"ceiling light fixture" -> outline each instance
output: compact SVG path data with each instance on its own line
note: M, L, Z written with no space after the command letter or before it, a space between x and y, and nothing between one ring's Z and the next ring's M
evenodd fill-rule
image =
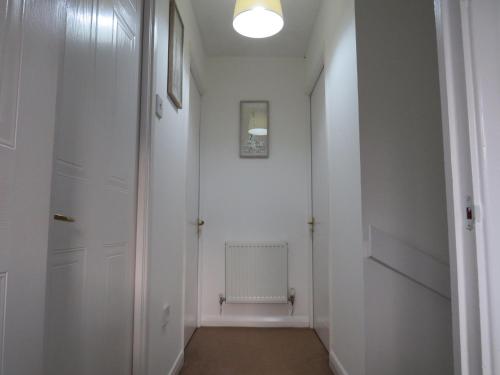
M259 136L266 136L268 135L267 126L267 116L265 112L253 112L250 117L249 124L249 128L248 132L250 135Z
M233 27L241 35L251 38L266 38L274 35L280 32L284 25L282 6L280 0L236 0L233 22Z

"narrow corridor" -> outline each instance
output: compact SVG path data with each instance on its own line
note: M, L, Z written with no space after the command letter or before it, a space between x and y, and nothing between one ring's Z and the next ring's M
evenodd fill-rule
M185 363L180 375L271 375L279 375L332 374L328 362L328 353L312 329L277 328L200 328L194 334L185 351Z

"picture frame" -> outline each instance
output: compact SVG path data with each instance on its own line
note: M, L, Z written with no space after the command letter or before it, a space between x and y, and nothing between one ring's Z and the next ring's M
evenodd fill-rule
M270 117L270 103L266 100L252 100L250 101L240 101L240 107L239 142L240 158L269 158Z
M167 92L169 97L178 109L182 108L183 84L183 63L184 41L184 25L178 9L175 0L170 1L169 19L168 64L168 75Z

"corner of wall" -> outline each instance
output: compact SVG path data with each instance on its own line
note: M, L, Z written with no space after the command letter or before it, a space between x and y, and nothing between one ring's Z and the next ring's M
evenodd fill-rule
M190 69L196 81L197 86L202 94L206 86L205 79L206 54L202 38L199 30L197 20L193 8L192 0L183 0L179 4L181 15L183 16L186 27L185 31L186 35L187 50L189 54L190 64Z
M347 374L347 368L351 375L365 375L365 334L364 285L364 252L362 225L361 196L361 166L360 157L357 55L354 0L327 1L323 2L318 21L308 48L306 82L312 88L322 66L325 71L325 88L326 118L328 130L329 156L331 191L331 215L332 219L330 252L332 261L330 265L331 305L330 318L331 334L330 347L332 351L330 357L333 368L341 375Z
M184 350L182 350L178 355L169 373L169 375L176 375L180 374L180 372L184 364Z
M333 350L331 350L329 354L329 364L330 368L335 374L340 375L349 375L347 371L345 369L337 356Z

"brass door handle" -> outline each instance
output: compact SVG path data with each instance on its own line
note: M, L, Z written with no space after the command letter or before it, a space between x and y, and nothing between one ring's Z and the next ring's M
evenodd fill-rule
M315 227L316 221L314 217L308 222L308 225L310 225L310 229L312 233L313 232L315 231Z
M198 226L203 226L205 223L205 221L200 219L198 221Z
M53 220L61 221L69 223L74 223L75 221L75 219L73 217L69 216L67 216L59 214L54 214L53 218L55 219Z

